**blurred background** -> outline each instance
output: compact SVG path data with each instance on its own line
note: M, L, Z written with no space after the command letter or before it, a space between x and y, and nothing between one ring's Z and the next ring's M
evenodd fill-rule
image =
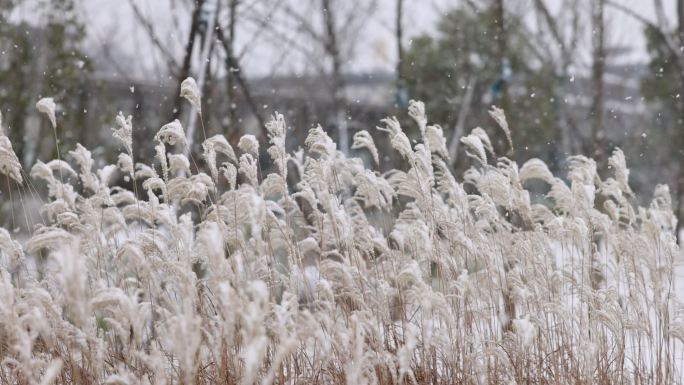
M675 200L684 193L684 0L36 0L0 0L0 111L17 155L27 169L37 160L48 161L56 156L51 126L34 108L39 97L53 96L58 105L57 133L64 154L80 142L103 164L115 162L119 150L109 131L118 112L133 116L135 161L152 162L154 134L161 126L177 117L186 126L191 106L179 97L180 81L192 75L203 90L203 120L208 135L223 133L234 146L242 135L252 134L265 141L264 124L276 110L286 116L289 148L301 147L309 128L320 123L336 141L340 150L357 156L350 148L354 131L365 129L372 133L383 157L379 172L399 166L384 135L372 129L386 116L397 116L410 136L417 137L417 130L405 112L410 99L424 100L430 123L442 125L455 172L469 165L457 140L478 125L491 135L498 153L520 161L538 156L563 176L568 154L592 155L604 176L612 149L618 145L626 153L633 189L648 200L656 183L669 183ZM506 110L516 150L512 152L487 112L493 104ZM7 193L7 180L0 187ZM677 217L684 215L677 205Z

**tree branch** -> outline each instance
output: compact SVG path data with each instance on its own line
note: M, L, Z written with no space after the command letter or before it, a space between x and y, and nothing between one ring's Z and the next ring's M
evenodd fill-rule
M628 15L655 31L663 38L668 48L675 57L679 58L679 62L682 63L682 55L678 48L677 44L673 41L671 37L667 32L663 30L663 27L657 25L643 16L631 9L621 4L615 2L611 0L606 0L606 5L607 5Z
M256 118L262 131L265 132L265 122L259 111L258 107L251 94L249 87L247 83L242 75L242 71L239 64L233 56L228 42L224 34L223 29L219 24L216 30L217 36L224 49L226 56L226 64L229 70L228 76L235 76L236 80L243 91L246 101L252 112Z
M153 26L145 17L136 4L134 0L129 0L129 3L138 22L142 25L151 41L163 56L168 66L171 73L176 73L178 69L178 65L173 55L160 40L155 31Z

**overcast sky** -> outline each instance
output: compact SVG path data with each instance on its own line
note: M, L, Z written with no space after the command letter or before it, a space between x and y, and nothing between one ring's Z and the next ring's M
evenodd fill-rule
M120 67L131 74L151 76L164 66L163 58L153 50L143 27L135 20L128 0L77 0L89 30L88 47L97 56L105 45L121 60ZM378 7L371 16L356 46L355 53L349 67L354 72L392 71L394 67L395 51L393 37L394 11L395 0L378 0ZM178 57L182 56L183 41L186 37L188 26L186 0L134 0L153 25L157 34ZM285 55L262 34L258 43L246 48L246 41L251 41L254 35L254 29L239 30L241 40L237 51L245 49L246 53L242 60L245 71L248 75L256 76L271 73L274 69L284 72L298 70L298 62L293 58ZM411 37L424 33L432 33L441 14L460 1L457 0L405 0L405 43L410 44ZM607 16L609 24L609 39L612 44L633 47L633 52L625 59L640 61L646 60L642 25L631 17L617 11L609 9ZM652 0L613 0L631 8L648 19L655 20ZM522 3L518 9L532 9L532 0L508 0ZM555 14L568 10L558 10L561 0L548 0ZM33 12L27 2L19 17L30 18ZM666 5L670 15L674 15L674 0L665 0ZM297 2L303 0L284 0Z

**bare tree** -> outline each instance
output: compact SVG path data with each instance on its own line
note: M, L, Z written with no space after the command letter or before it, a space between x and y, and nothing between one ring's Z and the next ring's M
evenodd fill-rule
M265 135L265 122L263 117L259 111L256 103L253 97L249 86L243 75L241 66L238 60L231 52L231 47L227 45L230 38L226 38L224 34L223 29L219 26L217 30L217 35L225 51L226 55L225 66L229 72L228 77L232 79L228 82L229 88L233 89L235 82L241 88L248 106L258 122L263 135ZM229 92L229 103L231 103L232 119L235 119L234 92Z
M234 127L237 120L237 89L241 90L249 109L255 116L262 131L265 129L264 120L257 108L248 83L241 72L240 58L244 55L245 49L237 55L236 38L239 20L250 23L257 22L263 26L264 21L258 14L241 17L240 8L247 8L256 1L245 4L245 0L201 0L193 1L189 13L189 25L180 63L173 56L173 52L160 39L154 25L133 0L129 0L136 19L146 32L153 47L159 51L167 64L167 69L177 84L177 90L174 95L169 115L173 119L181 117L184 104L180 95L180 83L189 76L208 80L200 82L205 95L213 82L209 80L225 74L228 123L226 129ZM205 64L213 59L222 56L222 68ZM253 46L257 42L258 34L254 34L244 45ZM211 14L212 20L202 18L203 12L205 16ZM216 42L221 47L220 53L216 48ZM227 2L227 7L222 8L223 2ZM207 57L198 59L198 55ZM193 129L186 127L190 133ZM222 20L225 15L227 20ZM216 27L211 27L212 22Z
M177 91L174 97L174 101L172 107L172 117L177 118L180 116L182 103L181 103L182 99L180 95L180 83L190 75L192 60L192 55L194 51L195 41L198 34L200 19L200 10L205 0L198 0L195 4L191 17L187 40L184 50L184 55L182 65L179 72L176 77L177 83Z
M395 29L396 35L397 53L396 74L398 85L398 87L401 87L404 79L404 72L403 67L404 67L403 30L403 18L404 0L396 0L396 10Z
M338 31L336 27L336 18L335 11L331 3L334 0L321 0L322 8L321 6L325 28L325 34L323 38L323 45L332 65L331 78L331 91L333 106L333 111L338 132L338 139L342 152L347 153L349 149L348 129L345 117L345 104L346 100L345 91L345 82L342 72L342 62L338 38Z
M198 72L197 85L200 90L204 90L205 84L206 76L209 71L209 67L214 39L215 27L219 11L219 1L213 4L208 1L203 4L216 7L205 10L206 18L203 24L201 49L199 55L199 67ZM193 104L191 107L186 128L188 140L188 144L184 150L186 153L192 150L193 143L195 138L196 121L198 114L197 107ZM206 133L203 120L201 120L202 130L204 139L206 139Z
M350 62L360 32L377 4L377 0L355 0L351 1L331 0L313 0L306 2L291 2L285 1L282 9L277 18L279 22L273 22L266 26L273 40L280 42L288 50L296 50L304 56L306 64L315 66L318 71L329 80L327 90L330 99L332 114L332 123L336 128L340 150L347 152L349 148L349 138L346 113L347 105L345 70L344 66ZM311 16L320 14L320 19ZM291 31L296 31L293 38Z
M495 37L497 41L498 49L497 51L502 77L506 69L508 58L508 40L506 26L504 0L494 0L495 20ZM505 111L509 107L508 86L506 81L503 81L501 85L501 103Z
M178 73L178 64L172 51L170 51L166 44L163 43L157 33L151 21L147 19L134 0L129 0L129 4L133 12L134 17L143 28L154 47L159 51L167 65L170 72L173 73ZM198 0L198 3L202 3L203 0Z
M655 21L650 20L619 2L611 0L603 0L605 4L629 15L660 36L665 44L670 54L674 58L678 77L677 81L679 85L680 95L684 95L684 50L680 47L684 47L684 0L676 0L676 18L674 30L674 35L670 29L671 22L666 15L662 0L653 0L656 17ZM684 221L684 152L678 150L678 167L676 181L676 191L677 203L675 207L675 212L678 222L678 227L681 228ZM684 96L678 99L678 116L684 117ZM684 129L682 119L678 122L680 135L677 139L680 143L684 142Z
M471 76L468 80L463 98L460 107L458 117L449 141L448 150L449 157L453 165L456 161L456 158L458 153L458 149L461 137L464 136L466 119L469 113L474 94L475 86L477 80L475 76Z
M235 46L236 36L237 16L239 0L229 0L229 19L227 31L229 36L222 36L223 32L219 37L223 44L226 56L229 59L226 63L227 67L226 82L227 80L226 86L227 100L229 105L228 120L228 125L233 126L236 121L236 114L235 91L236 86L235 81L236 75L239 76L238 70L237 66L233 66L235 59ZM242 87L246 89L246 84ZM263 126L262 121L259 125ZM257 117L259 117L257 112Z
M506 12L504 4L504 0L493 0L494 22L493 32L497 45L496 55L500 70L500 78L498 82L499 88L499 100L495 103L508 112L511 105L509 95L508 83L511 70L508 48L508 39L506 22ZM503 141L499 132L495 136L495 142L501 144ZM508 154L511 155L512 147L507 149ZM502 144L501 149L506 148ZM504 154L506 151L502 151Z
M603 126L604 104L604 82L603 80L605 69L606 52L605 47L605 27L604 10L605 0L593 0L592 5L591 14L593 30L592 49L592 77L593 89L591 136L592 154L599 164L603 163L604 155L604 139Z
M564 0L561 6L561 13L557 15L552 15L547 4L546 0L534 0L534 6L539 18L538 33L535 37L535 43L541 46L540 51L547 53L541 59L550 69L550 71L558 81L552 81L554 97L558 119L558 139L565 157L577 152L578 148L575 142L579 139L577 125L569 111L566 101L566 97L568 90L568 82L571 77L570 68L575 62L580 33L579 27L580 13L580 5L578 0ZM563 23L566 19L568 23Z

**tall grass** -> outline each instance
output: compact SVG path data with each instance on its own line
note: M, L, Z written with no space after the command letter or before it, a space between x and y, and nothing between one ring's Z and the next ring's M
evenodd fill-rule
M450 173L442 128L429 124L422 103L412 101L410 110L423 139L413 146L396 119L385 119L381 128L409 167L381 173L375 170L381 158L369 132L356 133L353 148L368 151L374 164L368 169L361 159L345 157L321 127L311 128L303 150L289 153L285 150L286 122L277 113L268 125L271 172L259 169L259 143L251 136L242 137L236 152L222 135L204 139L202 159L186 158L188 142L178 120L165 126L156 134L156 164L134 163L131 117L118 116L113 134L123 149L116 164L96 170L90 152L79 145L60 160L37 163L26 176L15 156L8 138L0 133L0 169L21 200L44 185L47 190L39 219L18 210L15 220L35 224L25 245L13 240L11 232L0 228L0 382L12 384L234 384L549 384L682 383L684 326L680 261L668 187L657 186L649 207L636 207L623 154L617 148L609 161L611 175L600 178L594 161L582 156L570 157L567 182L553 175L542 161L533 158L521 166L495 154L486 132L478 127L461 140L473 165L461 176ZM548 190L544 204L530 202L529 183L543 184ZM502 110L491 111L513 146ZM130 189L112 185L114 178L123 178Z

